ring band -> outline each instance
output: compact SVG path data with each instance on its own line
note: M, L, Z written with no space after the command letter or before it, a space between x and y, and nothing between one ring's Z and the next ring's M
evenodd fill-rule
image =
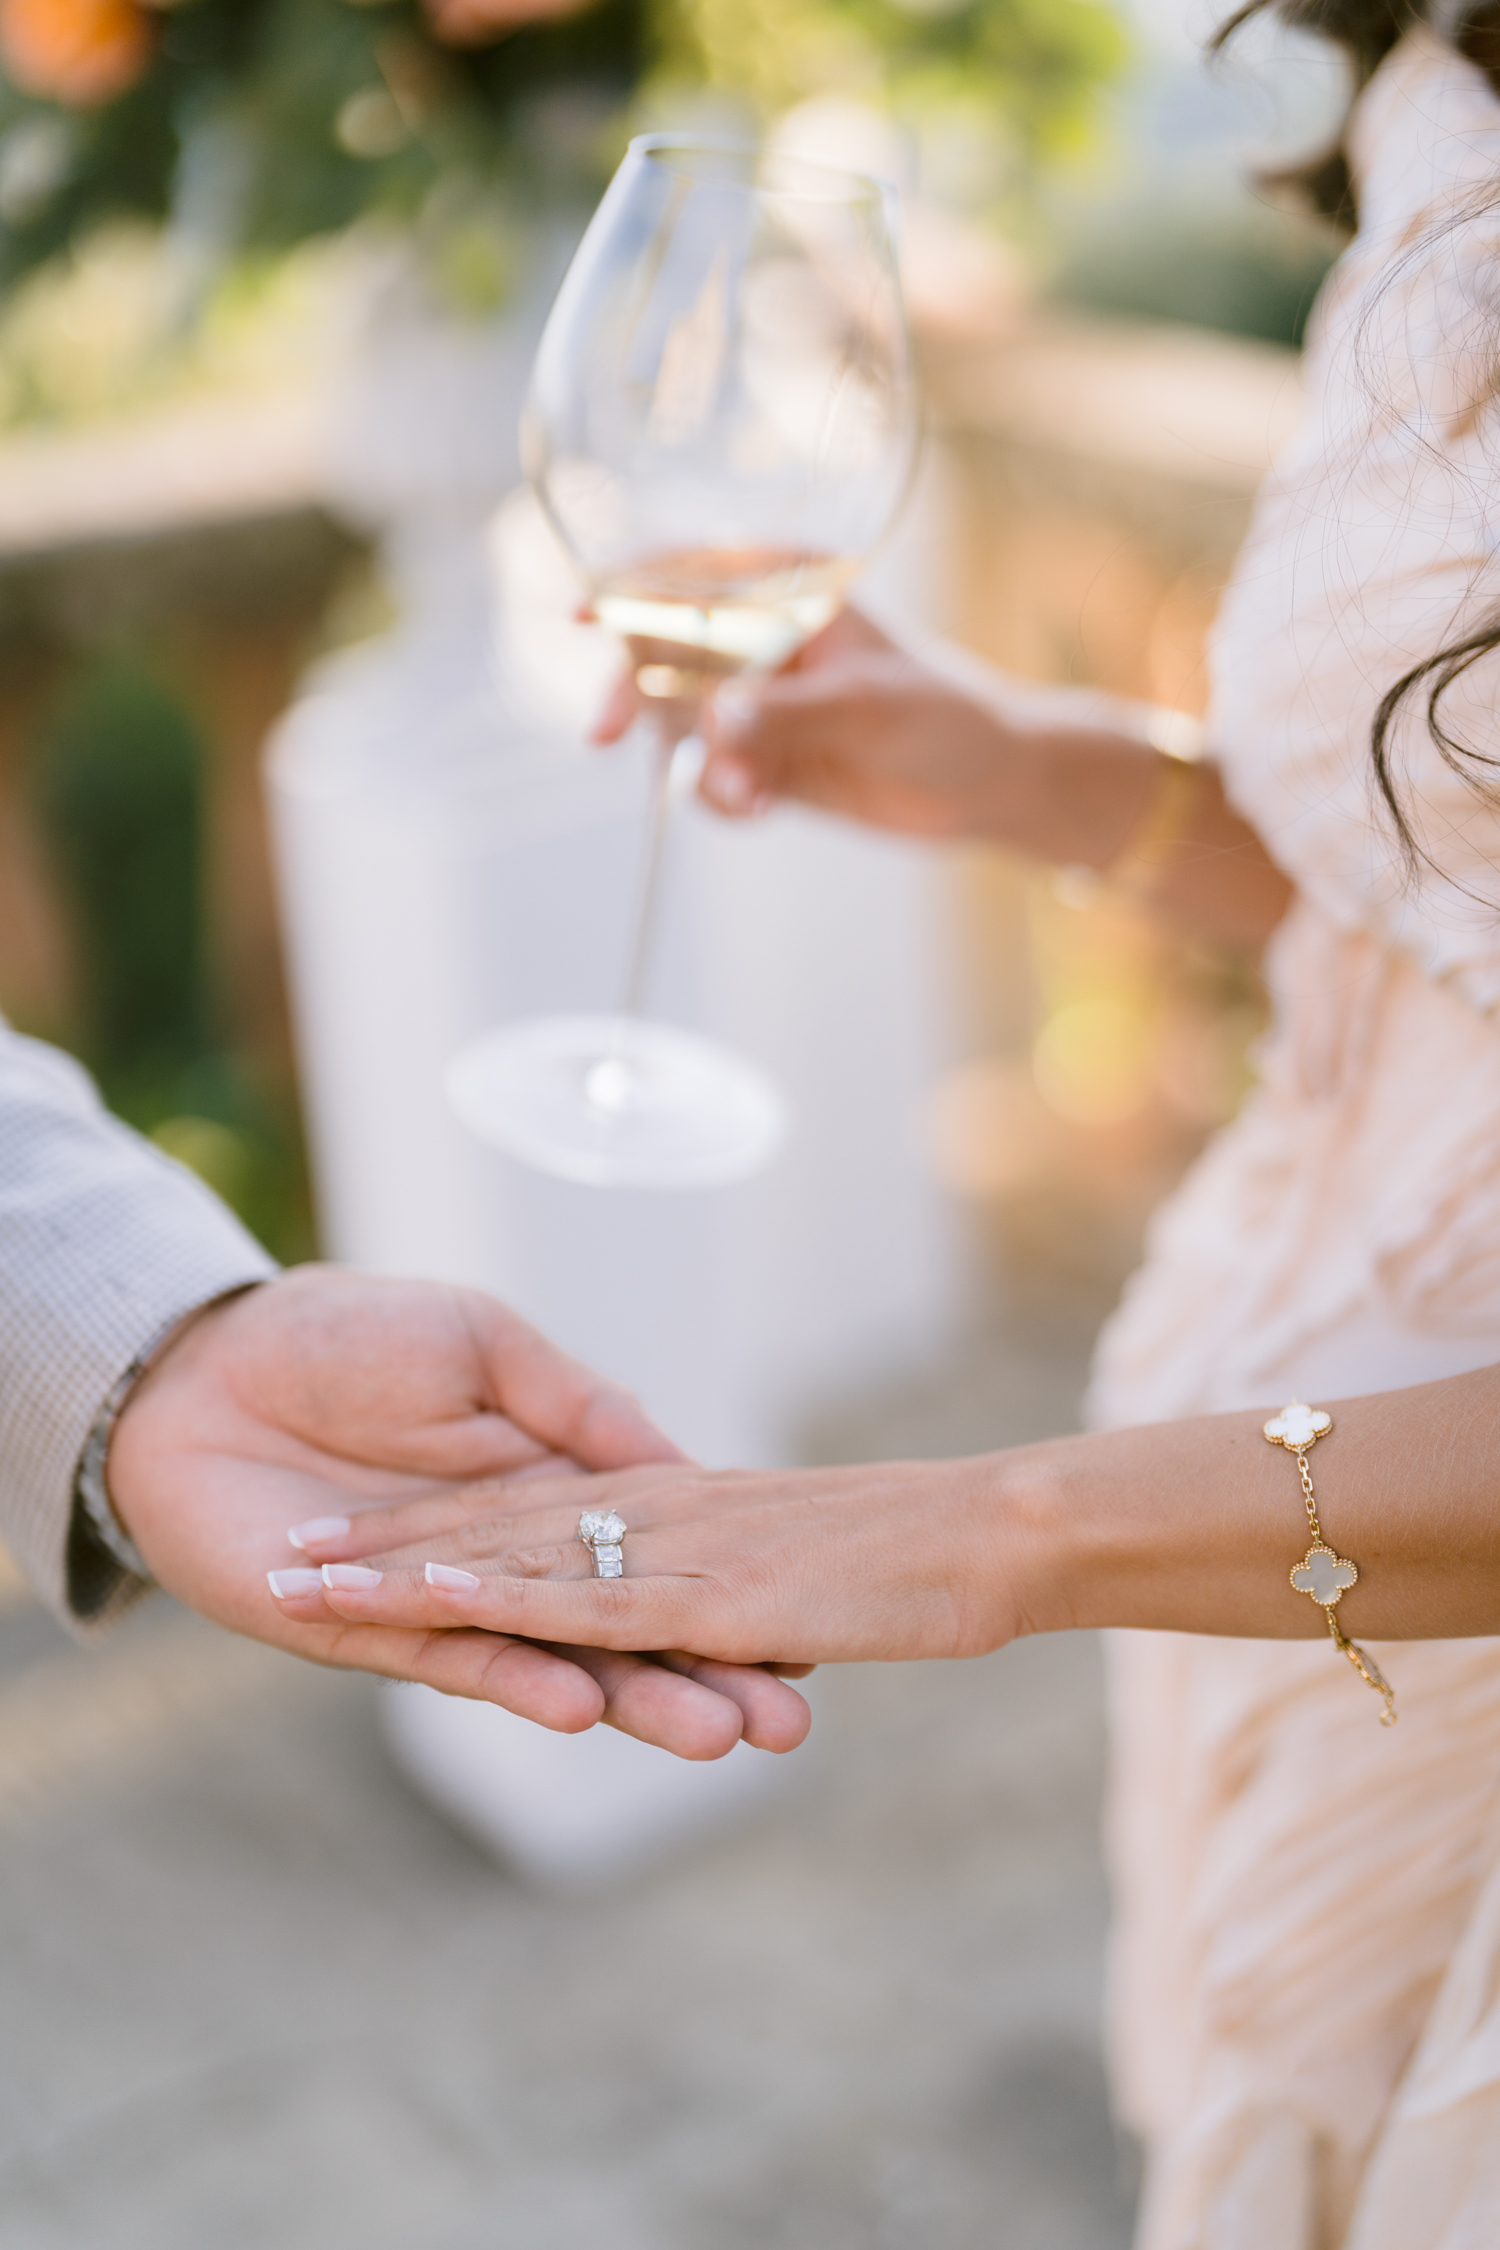
M580 1516L577 1537L592 1553L595 1576L599 1578L617 1578L623 1576L623 1560L622 1543L628 1528L612 1509L604 1512L585 1512Z

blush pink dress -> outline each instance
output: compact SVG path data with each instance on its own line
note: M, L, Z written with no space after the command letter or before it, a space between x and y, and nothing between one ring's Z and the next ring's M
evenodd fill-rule
M1436 756L1418 706L1398 735L1398 764L1439 875L1412 882L1372 796L1368 737L1378 697L1411 664L1500 610L1500 104L1485 78L1425 28L1404 38L1359 100L1350 138L1363 222L1317 309L1305 423L1264 490L1216 631L1211 735L1231 795L1298 888L1267 960L1275 1010L1255 1096L1156 1218L1146 1262L1101 1343L1091 1409L1097 1427L1373 1392L1500 1361L1500 809L1473 796ZM1496 2250L1500 2243L1500 1639L1375 1647L1399 1694L1400 1725L1382 1731L1377 1700L1327 1645L1117 1634L1109 1652L1116 1761L1108 1828L1118 1908L1112 1991L1112 2056L1122 2112L1148 2144L1139 2250ZM1500 659L1489 657L1447 699L1451 727L1500 757ZM1336 1453L1317 1465L1326 1526L1338 1537ZM1291 1462L1286 1493L1288 1563L1305 1539Z

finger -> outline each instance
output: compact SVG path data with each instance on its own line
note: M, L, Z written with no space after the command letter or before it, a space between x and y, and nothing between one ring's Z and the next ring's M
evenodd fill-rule
M506 1554L506 1569L481 1573L432 1560L420 1570L373 1570L352 1564L324 1565L324 1602L339 1615L359 1624L394 1624L432 1629L448 1624L475 1624L485 1631L593 1649L704 1649L704 1632L693 1629L702 1619L702 1580L691 1577L570 1577L573 1549L543 1547ZM774 1649L710 1647L705 1653L733 1663L757 1663L777 1653Z
M555 1651L506 1637L441 1632L411 1635L412 1648L405 1659L409 1668L393 1674L434 1686L444 1693L489 1702L553 1731L582 1733L604 1717L606 1700L600 1685L586 1670Z
M744 1735L759 1747L788 1750L803 1738L810 1717L801 1698L764 1675L686 1657L663 1666L633 1653L558 1645L539 1652L562 1666L533 1664L525 1658L529 1645L483 1635L488 1644L481 1696L565 1732L603 1720L620 1731L691 1761L712 1761L727 1754ZM468 1645L476 1636L441 1624L433 1632L344 1620L345 1636L366 1637L388 1634L411 1641L424 1669L396 1669L392 1676L426 1678L434 1684L471 1678L477 1658ZM270 1574L275 1578L313 1580L279 1605L309 1622L372 1605L386 1581L380 1573L353 1566L330 1566L336 1583L321 1600L319 1574L309 1571ZM598 1699L584 1695L569 1671L588 1677L599 1691ZM367 1653L346 1655L341 1662L369 1662ZM469 1686L444 1686L444 1693L473 1693ZM446 1640L463 1644L456 1654L437 1645Z
M763 1662L778 1651L752 1645L748 1630L742 1643L721 1624L711 1642L705 1621L709 1599L724 1608L722 1589L708 1590L703 1579L683 1577L608 1579L466 1573L428 1564L423 1592L432 1607L412 1605L414 1614L426 1619L442 1613L451 1621L538 1640L639 1651L695 1648L724 1662Z
M412 1565L374 1567L368 1564L330 1563L322 1566L322 1599L327 1613L353 1623L443 1630L455 1622L448 1595L467 1595L471 1589L490 1582L488 1577L451 1563L430 1560ZM573 1567L573 1553L583 1551L546 1546L536 1549L512 1549L507 1555L507 1568L522 1576L566 1576ZM540 1635L544 1639L560 1639L559 1635Z
M773 1674L773 1668L729 1665L680 1651L666 1651L657 1662L734 1701L742 1714L744 1741L757 1748L782 1754L799 1746L810 1728L812 1714L805 1700ZM814 1667L797 1667L799 1676Z
M381 1676L429 1685L445 1694L495 1704L552 1731L579 1733L600 1722L606 1698L598 1682L584 1669L551 1650L482 1631L418 1630L335 1621L321 1625L289 1615L291 1603L277 1604L288 1630L266 1635L291 1652L337 1668L364 1670Z
M893 653L899 645L857 606L846 604L828 625L800 646L782 669L784 673L812 671L846 656Z
M678 1671L633 1653L559 1645L551 1652L572 1661L595 1680L605 1696L604 1722L621 1732L690 1760L714 1761L732 1750L745 1731L742 1708L735 1698Z
M848 660L896 654L896 644L860 612L845 608L829 626L800 647L777 674L756 678L734 677L724 682L712 697L702 718L709 755L699 785L716 810L733 815L764 809L767 793L791 783L791 764L804 765L812 744L805 739L799 748L794 731L801 716L808 720L803 734L819 734L834 703L846 692L858 668Z
M633 725L640 708L640 697L633 672L625 669L613 682L589 732L589 740L597 746L604 747L620 741Z
M549 1531L558 1529L557 1486L579 1480L571 1464L549 1456L535 1468L512 1477L479 1480L459 1486L440 1486L403 1500L368 1506L344 1515L317 1516L288 1529L289 1545L318 1565L375 1558L424 1562L431 1553L439 1559L485 1558L518 1543L535 1543L534 1518L544 1515ZM406 1550L422 1550L420 1556L402 1556Z
M499 1302L477 1292L465 1292L464 1302L471 1310L478 1345L504 1411L543 1444L593 1469L607 1470L655 1462L684 1460L686 1456L654 1425L631 1393L572 1359Z
M318 1568L288 1567L266 1572L268 1587L282 1614L299 1622L325 1622L336 1615L326 1602L326 1591Z
M732 679L716 692L705 717L704 736L708 754L700 778L700 791L713 806L733 816L760 810L766 800L784 795L837 808L849 785L839 761L830 754L830 743L853 684L838 671L750 680Z
M734 753L720 750L706 758L697 783L699 795L720 815L732 819L751 819L759 817L771 809L776 800L776 792L765 784L755 765Z

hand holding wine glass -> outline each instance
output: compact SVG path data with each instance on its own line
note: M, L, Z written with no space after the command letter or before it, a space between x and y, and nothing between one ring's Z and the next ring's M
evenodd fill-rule
M1062 722L1036 714L1037 695L977 694L897 643L858 608L848 605L771 678L733 682L711 699L702 725L706 756L698 792L714 810L731 818L751 817L781 800L799 802L887 832L939 839L968 835L1007 835L1007 820L1024 800ZM602 746L621 741L638 716L641 701L632 671L618 678L596 720L591 739Z
M527 469L546 513L584 574L594 615L624 643L638 699L659 744L657 795L619 1009L614 1017L555 1018L508 1027L465 1052L449 1074L449 1092L469 1124L513 1154L576 1181L688 1186L743 1176L763 1163L781 1135L780 1102L759 1072L722 1047L640 1016L674 773L696 755L704 701L734 674L775 669L834 618L849 583L893 518L908 482L915 436L914 381L894 255L890 193L880 182L776 154L658 134L633 143L566 276L540 345L522 434Z

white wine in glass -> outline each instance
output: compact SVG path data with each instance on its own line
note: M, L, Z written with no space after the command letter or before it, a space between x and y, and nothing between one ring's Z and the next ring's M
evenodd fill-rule
M654 134L633 142L570 266L541 340L523 424L523 459L542 506L586 578L594 616L619 638L659 749L657 788L617 1013L528 1019L487 1034L454 1059L446 1083L456 1110L479 1135L539 1169L586 1184L691 1187L744 1178L770 1159L785 1132L782 1099L759 1069L721 1045L641 1015L674 777L691 770L705 700L732 674L775 669L833 618L853 577L894 518L909 481L917 431L913 371L894 253L892 192L880 181L768 151Z

